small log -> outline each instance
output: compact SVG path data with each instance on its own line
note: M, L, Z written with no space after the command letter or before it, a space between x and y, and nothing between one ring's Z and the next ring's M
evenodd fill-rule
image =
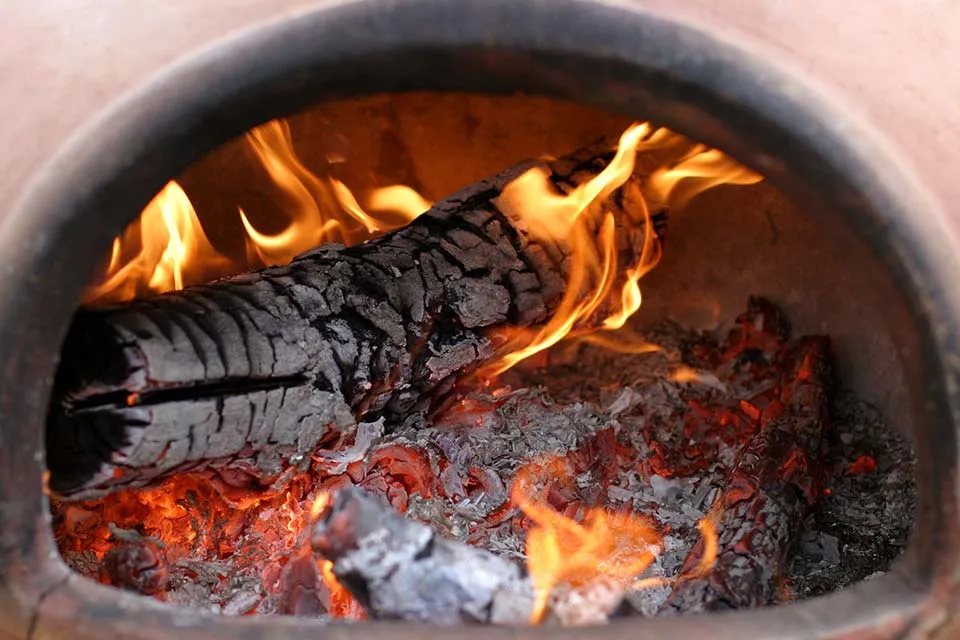
M822 469L819 461L825 431L828 427L828 389L830 384L829 343L827 337L805 337L782 348L779 356L787 361L780 385L779 402L773 402L764 410L759 431L740 452L730 475L709 516L717 531L717 556L712 566L703 561L706 543L702 538L686 558L678 580L660 612L664 615L757 607L772 603L776 598L787 568L786 563L803 521L818 498Z
M46 447L50 489L64 499L90 499L119 489L145 486L171 474L201 469L229 469L231 477L265 485L293 463L304 469L316 447L359 420L398 417L423 408L463 376L495 357L496 339L491 330L507 326L534 327L548 319L565 291L569 247L532 237L507 203L497 201L504 187L528 168L543 167L561 192L594 177L612 157L611 144L601 144L549 163L525 162L448 198L403 228L353 247L324 245L282 267L274 267L151 298L78 311L66 340L52 401ZM603 204L617 218L618 262L624 269L638 262L645 230L638 211L643 197L641 181L634 175ZM587 218L599 226L599 205Z
M488 551L441 538L429 527L406 518L362 490L350 487L339 491L311 531L311 544L314 551L332 562L334 576L360 603L371 618L415 621L443 625L474 623L520 625L528 623L533 607L533 591L531 583L519 566Z

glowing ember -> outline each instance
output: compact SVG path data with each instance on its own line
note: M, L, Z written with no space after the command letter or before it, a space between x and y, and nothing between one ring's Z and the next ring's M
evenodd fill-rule
M329 560L310 538L319 520L343 532L345 521L332 519L334 495L345 487L357 486L440 536L522 562L525 550L530 596L516 620L576 624L604 622L624 599L655 604L644 615L659 615L667 593L706 581L723 582L741 544L777 528L776 511L745 522L744 536L731 539L730 516L757 492L752 482L731 482L732 470L744 474L744 452L765 433L761 420L782 416L781 393L809 380L813 362L806 355L794 371L788 368L791 343L778 331L779 319L768 306L754 301L725 341L690 332L664 338L665 349L641 358L659 363L633 371L631 379L649 378L644 372L660 372L648 382L600 390L600 400L558 406L539 389L480 391L451 403L427 422L410 421L385 434L382 423L366 423L315 453L306 472L281 474L271 486L253 485L240 474L206 472L176 476L157 488L116 493L96 502L54 502L56 538L65 559L82 574L174 603L217 608L229 615L278 613L350 618L379 617L374 600L366 613L336 576L345 567ZM373 534L356 543L368 574L381 569L376 560L391 549L391 538ZM790 496L806 471L799 457L785 455L786 465L773 464L766 484L791 483ZM670 379L682 366L723 383L717 388ZM633 358L598 350L593 356L613 370ZM836 470L846 483L858 480L844 473L855 456ZM582 374L594 378L605 374L591 364ZM680 548L686 559L682 565L668 564ZM583 378L565 381L582 393ZM746 570L749 584L764 582ZM780 560L784 546L769 550Z

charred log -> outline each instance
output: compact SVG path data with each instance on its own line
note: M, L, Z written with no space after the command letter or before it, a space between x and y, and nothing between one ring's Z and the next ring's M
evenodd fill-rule
M441 538L429 527L402 516L385 504L355 487L339 491L328 510L312 530L311 543L314 551L333 562L333 572L337 579L363 606L371 618L416 621L442 625L470 623L525 624L529 619L533 606L533 589L529 580L517 565L488 551Z
M228 470L232 482L263 485L292 464L304 466L318 446L361 419L401 416L420 409L495 354L493 329L503 326L535 326L548 318L563 294L568 267L566 246L537 241L498 197L509 182L530 167L544 166L559 189L566 190L598 174L612 155L609 145L586 149L551 163L527 162L474 185L440 203L406 227L355 247L324 245L286 265L232 277L211 284L112 307L80 310L65 342L47 429L47 457L52 492L74 500L95 497L117 489L143 486L174 473L200 469ZM637 261L645 229L624 212L636 212L642 187L636 175L610 197L604 207L617 216L619 264L627 267Z
M825 430L828 426L828 389L830 381L829 342L826 337L805 337L781 349L781 357L790 359L780 385L779 402L773 402L764 410L759 431L740 452L725 488L714 505L710 517L717 531L717 556L712 566L702 560L707 552L704 539L698 542L686 559L680 577L660 612L667 614L749 608L770 604L775 600L786 573L788 558L804 519L818 499L821 474L820 457Z

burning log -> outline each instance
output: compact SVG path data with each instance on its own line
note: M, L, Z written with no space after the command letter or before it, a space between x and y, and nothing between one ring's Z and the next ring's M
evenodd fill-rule
M333 563L333 573L337 580L357 598L372 618L417 621L443 625L470 623L525 624L529 619L534 605L532 585L522 569L511 561L481 549L441 538L429 527L402 516L386 505L356 488L347 488L338 492L325 513L312 529L311 543L314 551Z
M740 452L725 488L713 506L708 523L716 528L717 536L715 544L706 537L697 543L685 560L680 577L661 610L663 614L749 608L769 604L775 600L785 574L788 554L802 528L801 524L819 497L820 457L824 432L828 425L829 341L824 337L805 337L780 349L780 356L790 360L781 381L779 398L765 408L761 417L760 430Z
M291 464L304 468L316 448L359 420L401 416L422 408L463 376L493 359L497 352L496 328L541 326L558 309L570 271L570 245L537 234L512 203L501 197L507 184L536 167L563 193L598 176L613 156L609 145L588 148L554 162L528 161L450 197L403 228L351 248L326 244L284 266L264 269L154 298L78 312L67 338L53 398L46 446L51 491L71 499L93 498L118 489L143 486L174 473L207 468L224 470L236 485L263 486ZM624 183L584 217L594 237L607 230L620 273L636 271L649 256L651 230L640 179L628 174ZM610 310L599 307L580 321L580 328L599 325Z

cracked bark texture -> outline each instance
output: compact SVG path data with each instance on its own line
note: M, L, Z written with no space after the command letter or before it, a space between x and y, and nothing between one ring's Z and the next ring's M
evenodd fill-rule
M751 608L774 603L784 585L789 553L802 529L802 522L819 498L822 469L820 463L824 434L828 426L828 391L831 380L828 338L815 336L802 338L784 347L780 356L790 358L790 365L780 383L780 403L765 410L759 431L740 452L729 478L711 513L717 530L718 552L715 564L705 575L695 575L705 548L701 538L686 559L678 581L661 610L662 615Z
M202 286L109 307L79 310L64 345L47 428L49 488L62 498L91 499L119 489L143 486L175 473L210 468L238 486L268 483L293 464L305 469L314 450L361 419L394 418L425 408L459 379L496 356L495 328L536 326L548 319L564 292L569 262L568 247L532 238L517 215L497 202L507 183L533 166L545 167L559 190L566 191L596 175L612 157L613 144L602 142L551 162L527 161L445 199L404 228L351 248L325 244L285 265L231 277ZM619 265L636 264L643 240L641 179L634 175L602 205L616 216ZM587 218L598 227L602 218L596 205ZM652 211L664 218L666 211L656 204Z

